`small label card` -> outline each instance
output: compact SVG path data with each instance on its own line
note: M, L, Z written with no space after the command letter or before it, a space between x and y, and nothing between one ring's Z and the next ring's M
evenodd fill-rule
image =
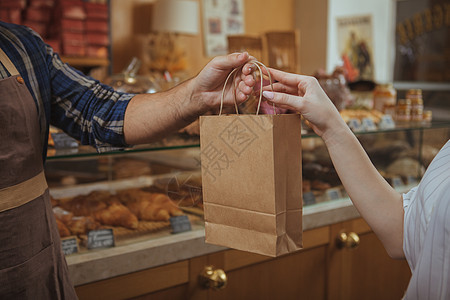
M377 127L374 122L371 118L364 118L362 121L362 125L363 131L376 131L377 129Z
M391 178L391 183L392 187L397 188L404 186L403 180L398 176L395 176Z
M331 188L326 191L326 194L329 200L336 200L342 198L342 196L341 192L339 188Z
M179 216L171 217L170 220L169 218L172 229L172 233L179 233L189 231L191 231L191 224L189 219L187 215L181 215Z
M88 241L87 248L89 249L114 247L115 243L113 231L112 229L101 229L97 230L93 230L88 232Z
M69 237L61 239L62 250L65 255L69 255L74 253L78 253L79 249L78 244L76 237Z
M418 183L418 181L416 177L412 175L408 175L407 178L407 183L410 185L414 185Z
M59 133L51 133L51 136L54 142L55 148L56 149L61 149L75 148L79 147L77 141L73 138L62 132L57 132Z
M315 196L312 191L304 193L303 194L303 199L304 205L308 205L315 204L316 202Z
M379 129L384 130L390 129L394 129L395 127L395 123L391 115L386 114L384 115L383 115L380 121L379 125Z
M362 124L361 123L359 119L350 119L348 123L348 125L353 132L358 132L363 130Z

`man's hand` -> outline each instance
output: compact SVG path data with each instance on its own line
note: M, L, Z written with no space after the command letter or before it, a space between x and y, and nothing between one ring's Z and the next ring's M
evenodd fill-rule
M161 138L184 127L209 110L220 106L222 92L227 76L236 68L240 68L254 58L245 52L214 57L197 76L167 91L151 94L144 94L136 95L129 103L125 113L124 128L125 141L129 144L136 144L147 143ZM242 104L252 92L252 87L244 87L238 90L236 85L236 89L231 92L229 86L224 101L224 105L233 105L235 92L237 102ZM236 82L241 81L240 76L236 76Z
M200 111L208 110L212 108L217 108L220 104L223 89L226 78L231 73L234 68L241 68L244 64L253 59L247 52L242 53L235 53L224 56L220 56L216 57L209 62L196 77L190 81L190 88L192 91L191 101L198 104ZM230 78L226 91L224 99L224 105L230 105L234 104L234 93L236 93L236 100L238 104L244 102L252 92L252 88L250 87L240 89L235 92L230 88L232 80ZM236 76L236 88L240 80L240 76Z

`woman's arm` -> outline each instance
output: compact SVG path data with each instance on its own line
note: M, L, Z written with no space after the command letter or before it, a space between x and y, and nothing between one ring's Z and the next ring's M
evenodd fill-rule
M392 188L378 172L355 136L341 117L338 111L322 89L316 79L312 77L292 74L270 69L272 77L278 82L274 84L274 93L269 91L270 87L265 88L263 94L265 98L281 107L298 111L309 121L314 131L324 140L335 168L349 196L361 215L365 219L382 242L389 255L394 258L404 258L402 243L403 239L403 209L401 195ZM250 74L252 70L247 65L244 69L244 81L239 85L242 90L255 84L253 78Z

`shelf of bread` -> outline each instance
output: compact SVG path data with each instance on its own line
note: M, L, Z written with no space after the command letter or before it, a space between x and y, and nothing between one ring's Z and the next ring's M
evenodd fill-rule
M200 148L178 150L143 153L125 153L121 156L111 156L106 159L92 158L69 160L63 164L52 166L58 160L47 164L49 168L47 174L55 215L58 222L61 237L75 236L80 244L82 251L86 250L88 231L111 228L117 245L134 241L141 238L152 238L163 235L170 235L171 230L170 217L186 215L192 224L203 226L202 188L200 166L198 159ZM416 184L424 169L438 149L429 145L423 146L421 162L417 158L418 149L408 144L407 140L400 138L403 132L392 132L378 136L362 136L361 140L370 157L384 178L396 188L401 189ZM344 199L348 199L323 142L319 139L304 139L302 155L303 178L301 183L303 191L303 202L305 207L311 207ZM74 170L74 164L84 168L84 172ZM101 170L107 171L103 176Z
M200 143L200 138L197 132L193 133L191 132L181 131L171 135L157 142L142 145L138 145L131 148L113 150L103 153L98 153L95 148L77 143L67 147L67 142L62 146L58 146L52 137L56 134L63 135L58 129L50 128L49 145L47 156L48 160L72 158L75 157L86 157L102 155L124 154L124 152L131 153L165 150L181 149L199 147ZM450 126L450 121L419 122L396 122L393 127L386 128L382 126L383 115L376 111L360 110L345 110L341 112L343 118L355 132L357 135L395 132L414 131L425 129L444 128ZM319 138L305 123L302 139ZM356 122L360 122L356 129L350 124Z
M145 236L149 237L149 234L162 233L170 234L171 230L170 217L186 215L192 224L201 224L203 211L201 189L201 179L199 174L194 172L183 173L178 172L161 175L151 176L140 176L133 178L74 185L67 187L58 187L50 189L53 209L61 238L75 237L80 245L80 252L87 250L88 232L103 229L112 229L116 246L126 242L130 239Z

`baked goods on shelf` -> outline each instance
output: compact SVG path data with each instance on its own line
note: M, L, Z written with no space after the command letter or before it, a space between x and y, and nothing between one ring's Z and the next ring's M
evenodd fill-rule
M341 116L347 124L350 120L355 119L361 121L366 118L371 119L375 124L379 123L383 115L383 113L377 110L373 109L369 110L370 109L344 109L340 111Z
M58 206L53 207L53 212L55 216L59 232L61 237L67 237L65 236L85 234L89 231L97 229L100 227L100 223L96 222L92 217L86 216L74 216L74 214Z
M136 229L138 226L138 220L136 216L126 207L120 203L115 201L111 201L107 208L94 212L94 219L105 225L120 226L131 229Z
M137 177L147 175L152 175L152 170L148 161L138 159L130 158L121 158L114 161L113 170L114 174L114 178L118 179L129 178Z
M90 231L93 230L99 229L101 225L97 222L91 217L87 216L75 216L70 220L66 223L66 224L72 235L76 235L85 234Z
M137 218L128 208L121 204L118 198L114 195L107 191L94 191L86 195L81 195L65 201L61 201L60 206L66 210L71 212L76 216L81 216L90 217L104 225L121 226L132 229L137 228L138 224Z
M177 206L169 197L162 193L151 193L135 188L133 189L128 189L120 191L117 194L120 200L125 206L129 208L131 212L137 216L139 220L150 221L168 221L171 216L178 216L183 214L181 210Z
M169 178L156 179L152 186L144 188L145 191L152 192L164 193L181 208L184 210L186 208L197 208L201 210L203 209L202 191L202 183L200 175L191 175L185 176L180 175Z
M75 196L67 197L63 198L61 191L58 198L52 197L53 210L61 237L76 236L81 240L81 245L86 245L82 241L86 241L88 232L92 230L109 228L113 230L115 238L124 242L129 238L136 237L170 228L170 217L182 215L186 213L173 201L167 195L167 191L164 192L146 191L144 186L140 188L123 188L116 191L101 190L101 188L94 190L90 189L90 193L83 195L78 195L68 190L70 194ZM189 214L188 216L191 221L200 221L201 217Z
M56 222L60 236L61 238L66 237L72 235L70 231L64 223L60 220L56 218Z

